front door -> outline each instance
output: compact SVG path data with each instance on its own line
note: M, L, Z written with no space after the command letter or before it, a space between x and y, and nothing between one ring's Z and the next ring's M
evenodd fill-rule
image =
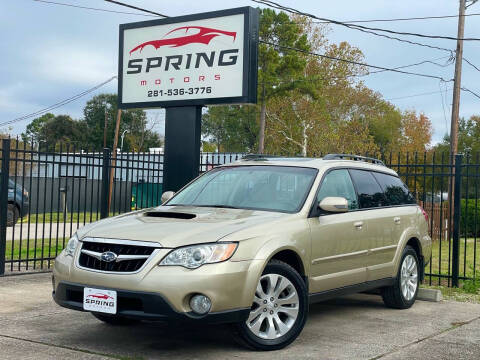
M358 211L358 202L356 193L347 169L333 169L324 177L317 195L316 204L326 197L343 197L347 199L349 206L349 211L345 213L331 213L327 214L318 209L309 219L312 239L312 249L310 287L310 292L314 293L360 283L366 282L366 258L368 251L367 224L363 219L362 211Z

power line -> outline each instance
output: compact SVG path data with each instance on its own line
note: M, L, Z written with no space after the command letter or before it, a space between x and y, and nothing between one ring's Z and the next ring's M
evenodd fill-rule
M88 10L98 11L103 12L107 12L121 14L134 15L148 17L157 17L156 15L146 14L136 13L132 12L128 12L118 11L100 8L88 7L78 5L63 3L51 1L41 0L32 0L37 2L42 3L53 5L57 5L69 7L78 8Z
M471 93L471 94L480 99L480 95L476 93L471 90L468 89L464 87L461 87L461 90Z
M446 80L441 77L433 75L405 71L393 68L389 68L350 60L312 52L292 47L279 45L279 44L272 43L265 41L259 41L262 43L275 47L304 53L309 55L316 56L333 60L340 61L356 65L368 67L377 69L385 71L389 71L408 75L412 75L429 78L435 79L443 81L449 82L453 80Z
M468 64L478 71L480 71L480 68L479 68L464 57L463 56L463 60Z
M113 75L112 77L105 81L91 88L69 98L63 100L47 107L37 111L17 118L1 123L0 122L0 127L11 124L28 119L29 118L38 116L60 107L76 100L94 91L112 81L118 77Z
M335 20L324 18L289 7L287 7L273 1L267 0L251 0L254 2L262 4L271 7L294 14L305 16L318 20L324 21L349 28L358 30L363 31L361 30L377 31L406 36L413 36L425 38L436 39L451 40L476 41L480 41L480 38L460 38L448 36L434 35L430 35L417 33L405 32L401 32L388 29L369 27L364 26L360 25L355 25Z
M416 97L429 95L443 93L443 90L439 91L428 92L415 94L414 94L406 96L392 98L384 99L388 101L404 99ZM446 91L453 90L451 89L446 89Z
M430 16L420 17L402 18L380 19L361 20L345 21L341 21L348 24L362 23L383 22L411 21L419 20L440 19L453 18L457 18L460 16L458 15L445 15L443 16ZM479 16L480 14L480 13L474 13L470 14L466 14L465 16ZM314 23L319 23L326 24L330 22L326 21L317 21Z
M156 12L145 9L131 5L117 1L111 0L104 0L104 1L122 6L145 12L148 13L163 17L169 17L169 16Z
M426 60L419 62L407 65L405 65L392 68L395 69L400 69L405 68L422 65L428 63L441 67L445 67L451 65L453 60L453 58L449 56L445 56L443 57L438 58L431 60ZM445 58L449 58L445 64L439 64L434 61L440 60ZM379 71L375 71L369 72L369 74L373 74L388 71L386 70L377 70Z

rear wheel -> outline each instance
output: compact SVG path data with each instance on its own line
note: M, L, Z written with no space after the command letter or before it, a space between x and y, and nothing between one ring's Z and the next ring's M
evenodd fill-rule
M393 285L382 289L382 297L386 306L399 309L406 309L411 307L414 303L417 297L419 281L419 262L417 253L412 247L406 246L403 252L396 279Z
M19 216L19 212L18 209L15 204L8 204L7 213L7 226L14 226L18 220Z
M267 265L258 283L249 317L246 321L236 324L234 329L237 340L249 347L259 350L275 350L283 348L295 340L302 330L306 321L308 312L308 297L307 288L304 281L297 271L287 264L277 260L272 260Z
M111 315L92 312L92 315L99 320L110 325L118 326L135 324L141 322L138 320L136 320L123 317L116 315Z

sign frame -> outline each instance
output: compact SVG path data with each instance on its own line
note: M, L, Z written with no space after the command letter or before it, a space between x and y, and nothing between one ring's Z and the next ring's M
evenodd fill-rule
M185 106L207 105L220 104L238 104L257 103L257 88L258 56L259 31L258 27L259 21L259 10L251 7L243 7L209 12L161 19L122 24L119 27L119 50L118 73L118 106L120 109L141 108L159 108ZM244 14L243 72L242 81L242 96L232 97L202 98L197 99L165 100L142 102L123 102L123 96L124 34L125 30L161 25L200 20L239 14Z

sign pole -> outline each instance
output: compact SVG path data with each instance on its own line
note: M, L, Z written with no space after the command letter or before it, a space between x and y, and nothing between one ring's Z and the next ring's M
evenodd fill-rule
M202 106L187 106L183 107L166 107L164 163L163 174L163 191L177 191L193 179L199 176L201 137L201 120Z

